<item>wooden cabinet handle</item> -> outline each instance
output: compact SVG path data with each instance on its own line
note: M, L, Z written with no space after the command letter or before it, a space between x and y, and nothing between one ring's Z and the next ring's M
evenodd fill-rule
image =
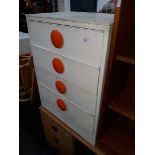
M59 130L54 126L51 127L54 132L57 132Z
M59 144L59 140L55 137L53 139L56 144Z

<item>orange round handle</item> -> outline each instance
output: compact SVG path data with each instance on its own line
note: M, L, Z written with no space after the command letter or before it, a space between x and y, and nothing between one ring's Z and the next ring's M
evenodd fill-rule
M52 62L52 64L54 68L57 73L63 73L64 71L64 66L62 61L58 58L54 58Z
M56 48L62 48L63 47L63 43L64 43L63 37L60 31L56 30L53 30L51 33L51 40L53 44Z
M66 111L67 109L66 103L61 99L57 99L57 104L59 108L63 111Z
M65 94L66 92L66 88L65 84L61 81L57 80L55 83L55 85L57 89L61 94Z

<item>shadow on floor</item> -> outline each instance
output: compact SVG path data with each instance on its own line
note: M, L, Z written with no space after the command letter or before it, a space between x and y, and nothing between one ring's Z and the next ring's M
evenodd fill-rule
M19 144L19 155L55 155L54 151L49 147L45 140L42 126L41 121L40 115L38 107L31 104L27 104L21 103L19 105Z

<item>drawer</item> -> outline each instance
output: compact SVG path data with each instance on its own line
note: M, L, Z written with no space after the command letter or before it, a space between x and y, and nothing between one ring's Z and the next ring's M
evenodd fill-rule
M53 53L48 51L42 50L42 49L35 46L32 46L32 50L34 62L35 66L36 66L54 74L67 81L89 93L95 95L97 94L97 90L99 73L99 68L92 67L88 65L83 64L78 62Z
M52 134L48 131L46 132L49 132L45 135L46 137L46 139L49 144L55 151L58 155L72 155L73 153L73 148L72 143L70 143L63 138L65 137L57 136Z
M53 24L44 23L40 22L31 22L29 23L29 27L31 38L31 43L42 47L46 49L57 53L61 55L64 55L71 58L80 60L96 66L100 66L101 57L101 53L103 52L102 48L103 44L104 33L101 31L97 31L89 29L80 28L68 26ZM51 32L55 31L55 30L59 32L54 36L56 44L53 42L52 44L51 37Z
M58 76L52 73L36 67L37 76L38 80L38 83L40 83L44 85L50 89L56 92L61 94L63 96L68 99L72 102L76 104L76 105L80 107L92 115L95 115L96 101L96 95L94 95L85 91L79 87L76 86L72 84L66 80L62 79ZM59 81L60 83L60 84L58 83Z
M41 98L41 100L43 107L44 107L55 115L64 122L70 126L70 124L68 124L68 120L71 124L75 124L79 126L79 128L81 128L85 130L90 133L93 133L94 117L89 114L85 112L81 109L79 108L75 105L69 102L68 100L61 96L53 92L41 85L39 85L39 90Z
M45 113L41 112L41 114L42 122L46 138L46 139L50 146L54 148L55 151L59 154L64 154L62 155L66 154L70 155L73 154L73 150L74 142L72 135L67 131L59 125L54 121L47 115Z
M45 128L46 129L50 131L51 134L52 132L52 134L57 136L60 135L64 137L68 142L71 142L72 141L72 137L71 134L62 127L57 123L55 122L57 121L52 120L49 116L42 112L41 111L41 116L43 125Z

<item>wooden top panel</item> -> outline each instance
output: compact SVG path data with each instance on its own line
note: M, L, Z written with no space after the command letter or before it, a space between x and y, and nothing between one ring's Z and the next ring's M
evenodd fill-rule
M96 13L77 12L55 12L51 13L45 13L33 14L29 14L26 16L37 17L45 18L50 19L48 18L52 19L56 19L69 21L76 22L89 23L105 25L110 25L112 24L114 19L114 15L112 14Z
M113 24L114 18L114 14L95 13L78 12L56 12L52 13L48 13L32 14L28 14L26 15L28 19L43 22L47 22L52 23L63 24L73 26L88 28L99 30L103 30L104 28L104 26L109 26Z

